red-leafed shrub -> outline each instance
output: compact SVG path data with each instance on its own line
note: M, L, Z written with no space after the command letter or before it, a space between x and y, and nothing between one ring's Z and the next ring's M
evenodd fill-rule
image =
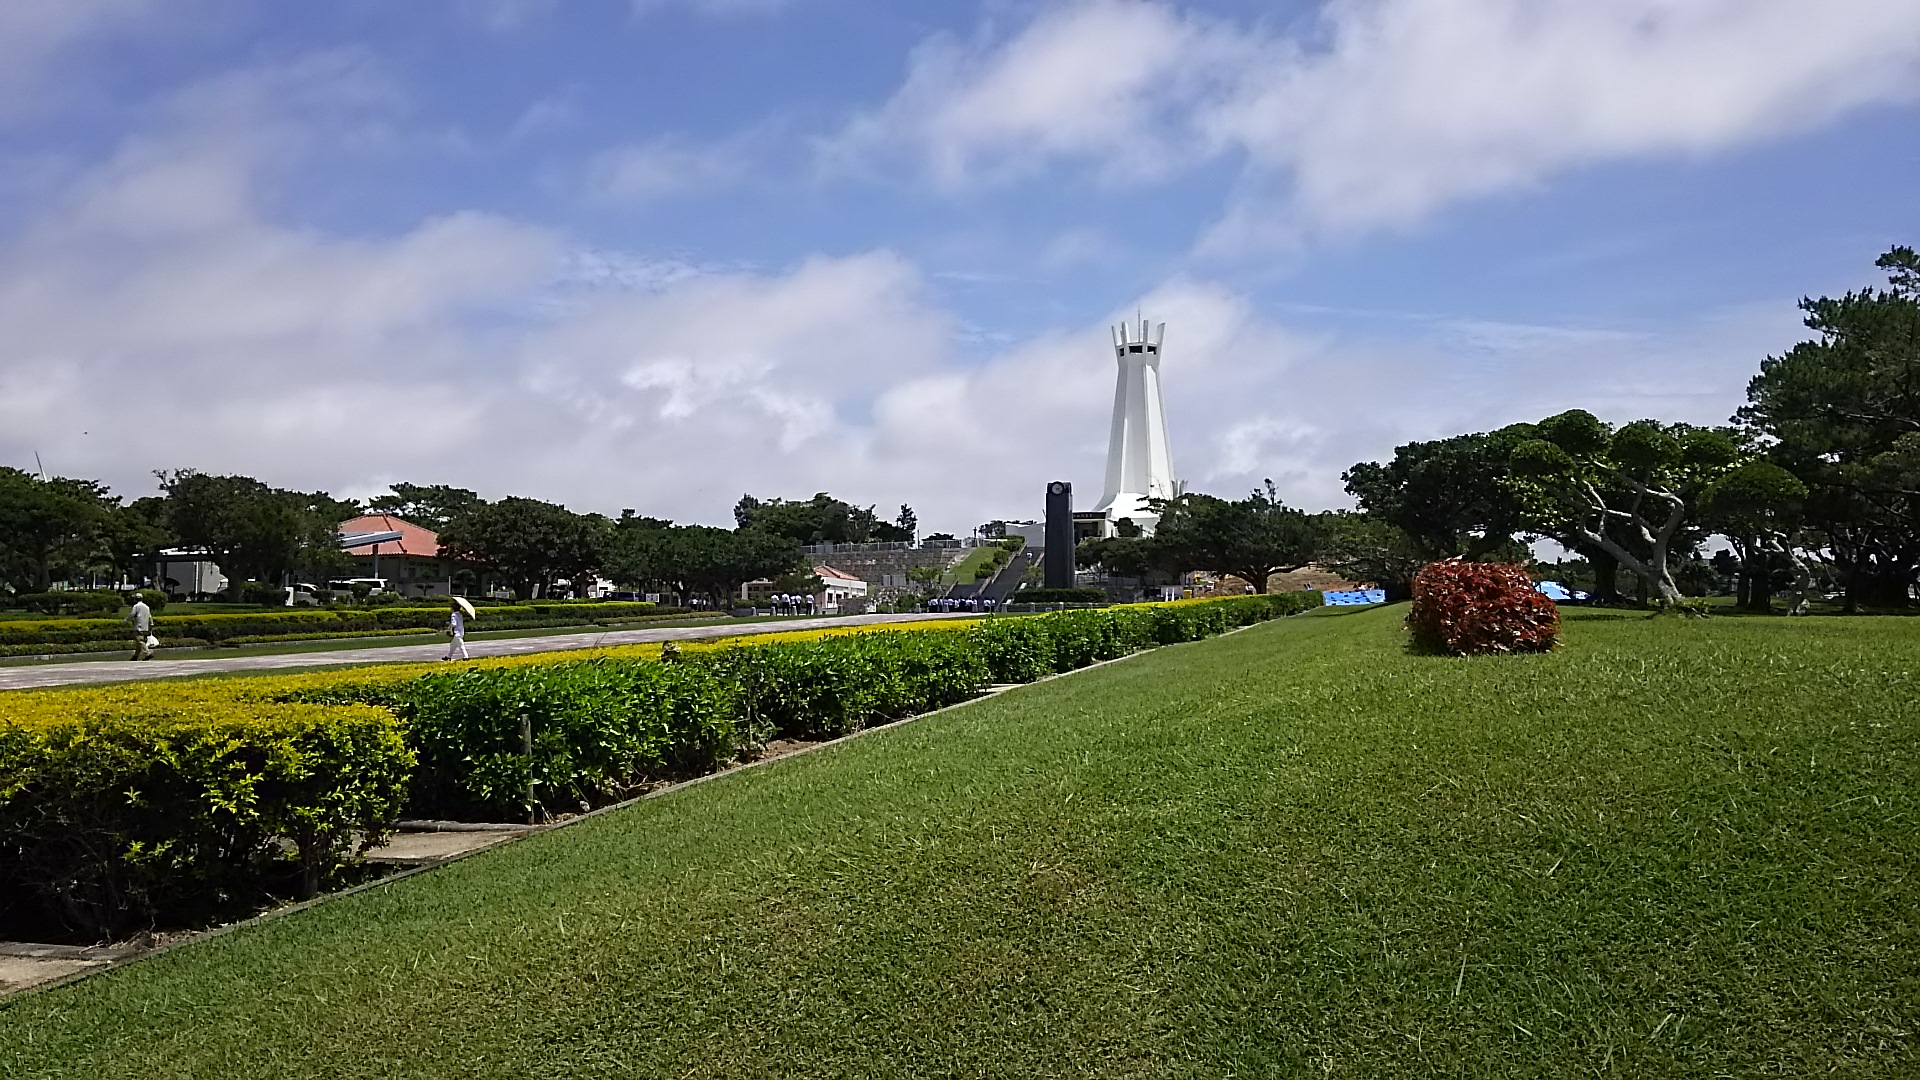
M1544 652L1554 647L1559 627L1557 606L1537 590L1526 571L1512 564L1469 562L1456 558L1429 564L1416 574L1412 586L1413 601L1406 623L1418 647L1450 655L1475 655L1491 653Z

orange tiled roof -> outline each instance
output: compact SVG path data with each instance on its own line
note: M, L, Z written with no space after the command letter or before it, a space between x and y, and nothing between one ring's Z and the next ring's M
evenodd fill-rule
M398 542L387 542L377 545L379 554L384 556L401 555L434 558L439 555L439 541L435 532L387 514L373 514L354 518L339 524L337 531L341 533L396 531L402 534ZM351 555L362 556L375 554L375 544L342 549Z

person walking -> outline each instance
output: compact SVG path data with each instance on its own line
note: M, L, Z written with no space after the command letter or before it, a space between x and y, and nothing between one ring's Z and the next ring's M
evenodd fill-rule
M451 599L448 627L451 637L449 651L444 660L451 661L456 659L465 660L470 658L464 644L466 605L462 598L456 596Z
M128 614L122 621L132 624L135 638L135 650L132 659L136 661L148 660L152 658L153 652L150 643L153 626L151 607L136 593L135 601Z

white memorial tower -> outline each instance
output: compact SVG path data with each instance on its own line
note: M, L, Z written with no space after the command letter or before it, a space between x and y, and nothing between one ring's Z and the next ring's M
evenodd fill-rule
M1159 517L1150 510L1146 500L1174 498L1178 493L1171 466L1159 371L1165 323L1151 326L1142 318L1135 324L1121 324L1112 330L1118 369L1103 498L1095 508L1110 524L1126 517L1149 533Z

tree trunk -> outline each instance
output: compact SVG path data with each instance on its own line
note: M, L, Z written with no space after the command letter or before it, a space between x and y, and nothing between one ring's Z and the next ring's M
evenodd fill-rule
M1592 554L1588 557L1595 574L1595 587L1591 600L1597 604L1616 604L1622 601L1618 586L1619 562L1613 555L1603 550L1592 549Z
M1746 610L1750 602L1751 564L1751 548L1746 537L1728 536L1738 564L1734 577L1735 610Z
M1883 608L1905 608L1910 602L1908 577L1905 567L1868 557L1857 560L1848 575L1846 592L1849 610L1856 610L1860 606Z
M1815 576L1812 562L1795 547L1790 544L1781 547L1794 572L1794 578L1789 599L1787 612L1788 616L1802 616L1810 614L1811 601L1815 586Z
M1749 584L1747 610L1762 614L1771 614L1772 580L1773 566L1771 556L1759 539L1751 538L1752 551L1749 574Z
M1644 561L1632 554L1606 534L1584 529L1586 541L1608 552L1619 564L1637 577L1642 601L1653 600L1664 606L1680 604L1684 599L1671 577L1666 558L1670 530L1663 530L1662 535L1655 537L1651 557Z

